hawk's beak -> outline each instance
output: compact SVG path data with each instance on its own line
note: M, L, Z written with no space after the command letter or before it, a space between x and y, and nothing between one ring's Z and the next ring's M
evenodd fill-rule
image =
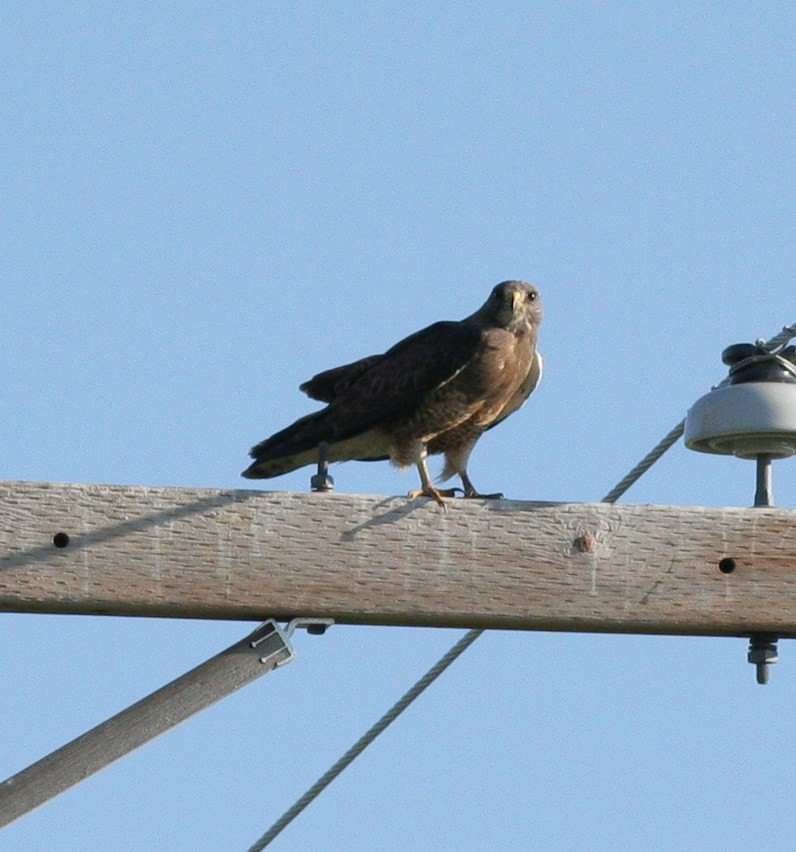
M516 315L519 311L521 303L523 299L523 295L520 291L516 290L511 290L512 310L512 315Z

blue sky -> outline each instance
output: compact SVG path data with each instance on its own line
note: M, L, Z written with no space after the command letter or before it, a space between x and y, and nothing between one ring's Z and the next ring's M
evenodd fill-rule
M483 438L469 468L478 487L526 500L597 501L724 373L719 353L728 344L772 335L796 318L794 291L796 11L787 3L496 3L487 4L227 3L6 3L0 11L2 306L4 479L237 488L249 446L312 408L296 387L318 370L381 350L425 324L469 315L500 279L523 278L538 284L546 313L539 343L547 365L543 383L522 411ZM274 843L274 849L791 849L795 752L788 742L796 685L796 651L785 641L768 687L757 687L742 639L488 633ZM298 636L297 659L4 830L0 846L13 850L245 849L461 634L457 631L337 626L321 638ZM1 771L7 776L246 634L247 624L4 614ZM755 490L751 463L688 452L680 443L624 499L636 503L748 506ZM351 464L333 470L340 491L402 495L416 480L381 464ZM777 505L795 506L796 463L775 466ZM310 472L304 469L262 487L306 491Z

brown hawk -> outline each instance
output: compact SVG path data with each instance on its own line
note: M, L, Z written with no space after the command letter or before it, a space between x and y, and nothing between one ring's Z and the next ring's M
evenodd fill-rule
M464 320L438 322L407 337L385 352L322 372L300 386L309 397L329 404L324 409L307 415L253 447L250 454L254 461L242 474L246 478L271 478L317 461L319 443L327 442L329 461L389 459L400 468L415 464L420 474L421 488L408 496L430 496L443 505L442 496L453 496L454 490L441 491L433 486L426 465L427 454L445 453L442 482L457 473L461 479L465 497L498 496L478 494L467 474L467 460L480 435L518 409L540 381L543 361L536 349L537 333L542 314L537 288L520 281L506 281L496 286L483 306Z

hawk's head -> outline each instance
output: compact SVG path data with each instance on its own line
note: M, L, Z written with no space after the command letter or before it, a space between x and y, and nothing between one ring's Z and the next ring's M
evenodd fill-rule
M488 300L478 313L493 325L517 333L536 327L541 322L542 316L541 302L538 291L533 285L519 281L506 281L497 285L492 291Z

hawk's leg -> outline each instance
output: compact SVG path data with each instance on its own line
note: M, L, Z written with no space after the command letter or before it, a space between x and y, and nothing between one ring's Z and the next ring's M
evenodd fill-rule
M428 473L425 458L421 458L417 463L417 467L421 480L422 488L408 492L408 496L411 500L421 496L430 497L445 509L445 503L442 497L455 497L455 489L437 489L432 483Z
M464 489L464 498L485 499L503 499L504 494L500 493L482 494L478 492L473 485L466 472L461 472L460 475Z

